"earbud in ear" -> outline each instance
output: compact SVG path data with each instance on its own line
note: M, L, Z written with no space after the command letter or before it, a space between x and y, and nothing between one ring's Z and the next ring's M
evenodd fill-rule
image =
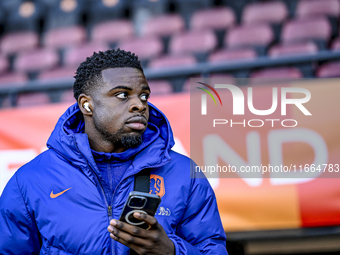
M87 102L86 101L83 105L84 108L89 112L91 112L91 109L89 107L89 103Z

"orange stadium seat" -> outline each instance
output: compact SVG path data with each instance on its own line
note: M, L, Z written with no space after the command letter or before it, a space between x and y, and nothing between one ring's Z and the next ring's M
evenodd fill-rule
M268 55L272 57L277 57L289 55L295 55L310 54L314 54L318 52L318 48L316 44L311 41L307 41L309 42L303 42L291 44L283 44L275 45L269 49L269 51Z
M190 25L191 29L225 29L230 27L234 25L236 21L236 17L234 12L231 8L227 7L221 7L217 8L214 8L199 10L195 12L192 16L190 21Z
M208 59L210 63L211 62L219 62L228 61L239 60L237 61L244 60L256 59L257 55L256 51L250 48L246 49L234 49L228 50L224 49L211 53Z
M25 72L38 71L50 69L56 66L59 62L59 57L56 51L52 49L44 48L43 49L39 49L27 52L25 52L18 54L15 60L14 65L14 69L20 72Z
M340 2L337 0L300 0L297 5L296 12L296 16L301 18L308 17L314 17L318 15L335 16L339 16L340 14Z
M148 66L148 67L153 68L161 68L176 67L180 67L193 65L197 62L195 57L191 55L187 54L183 55L177 55L179 56L171 55L167 55L151 60Z
M77 45L81 44L82 43L86 40L86 31L84 27L80 26L70 26L68 27L55 28L50 30L49 30L44 34L43 39L43 43L46 47L61 48L66 46Z
M159 37L153 36L146 36L148 37L144 37L126 40L119 43L119 47L124 50L133 52L134 53L138 56L140 60L146 60L157 57L163 52L164 48L162 41Z
M39 42L39 37L37 33L35 32L27 31L25 32L20 32L5 34L2 38L0 44L0 50L2 53L9 54L13 54L18 52L21 51L31 50L37 47Z
M285 43L298 42L312 40L318 40L329 41L331 34L331 25L326 17L314 17L316 18L299 19L291 20L284 24L282 30L282 42Z
M216 48L217 44L217 39L213 31L206 29L207 30L195 31L197 30L192 31L184 32L173 36L170 41L169 49L172 54L195 53L206 53L210 52Z
M316 76L319 78L327 78L336 77L340 77L340 62L328 62L330 63L326 63L319 67L316 73Z
M284 2L280 1L269 1L267 2L259 2L251 3L245 6L243 10L242 17L242 23L246 24L263 23L280 23L287 19L289 13L287 7Z
M92 41L97 41L102 42L100 41L111 43L115 43L119 41L128 39L133 37L134 35L134 28L132 22L128 20L124 20L120 19L122 20L113 20L95 24L92 29L91 36Z

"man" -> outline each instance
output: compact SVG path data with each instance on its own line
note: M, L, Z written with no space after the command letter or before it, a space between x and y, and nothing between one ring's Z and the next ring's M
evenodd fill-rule
M128 254L131 248L139 254L227 254L225 246L225 236L220 219L213 191L205 178L190 178L190 159L171 150L174 143L170 124L162 112L148 102L150 89L137 56L119 49L96 53L80 65L75 75L74 92L77 103L69 108L60 118L47 143L49 149L18 170L8 183L0 199L0 254ZM154 217L141 213L134 213L134 217L146 221L151 227L147 230L124 223L118 220L125 202L134 185L135 174L146 168L150 168L150 191L163 197L160 208Z

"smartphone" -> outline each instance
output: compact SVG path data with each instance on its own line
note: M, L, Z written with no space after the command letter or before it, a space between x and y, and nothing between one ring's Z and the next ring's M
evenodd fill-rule
M133 215L134 212L138 212L145 213L149 215L154 216L156 212L161 201L160 196L153 194L146 193L142 192L133 191L129 193L128 201L126 201L119 220L126 223L137 226L141 228L148 229L149 225L144 221L135 218Z

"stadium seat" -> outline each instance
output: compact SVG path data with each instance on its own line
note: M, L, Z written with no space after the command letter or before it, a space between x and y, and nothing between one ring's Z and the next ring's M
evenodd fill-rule
M17 106L21 107L26 106L42 105L51 103L50 102L50 98L48 94L44 92L33 92L35 93L23 94L18 95L17 102Z
M83 7L86 6L82 4L82 1L72 0L60 0L58 4L56 5L51 5L46 16L45 21L45 28L46 30L50 30L54 28L72 26L80 25L82 23Z
M245 6L243 10L242 16L242 20L243 24L266 23L280 23L284 21L288 16L288 11L287 7L284 2L280 1L270 1L266 2L259 2L251 3Z
M167 36L183 31L185 27L185 23L182 17L178 14L168 14L166 15L156 16L148 19L145 23L142 28L142 32L143 36Z
M316 73L316 76L319 78L327 78L336 77L340 77L340 62L331 62L323 64L321 67L319 67Z
M38 78L38 79L43 81L61 79L73 79L74 75L75 77L76 67L60 67L62 68L58 68L50 70L49 70L39 73Z
M43 49L34 50L34 51L25 52L18 54L15 60L14 65L14 69L20 72L29 72L45 70L50 69L56 66L59 62L59 57L56 51L52 49L43 48Z
M317 45L313 42L309 41L310 42L305 42L290 44L282 44L276 45L270 48L269 51L268 55L272 57L277 57L291 55L313 54L317 53L318 49Z
M207 30L197 31L193 30L195 31L190 31L181 33L175 35L171 38L169 47L172 54L195 53L207 53L215 49L217 45L217 38L212 30Z
M249 48L247 49L243 49L229 50L223 49L215 52L210 55L208 59L210 63L211 62L220 62L238 60L238 61L243 60L248 60L255 59L257 55L255 50Z
M340 37L337 38L332 42L331 49L337 51L339 51L340 49Z
M7 34L4 35L0 43L0 51L5 54L13 54L18 52L21 51L31 50L37 47L39 42L39 37L37 33L28 31L26 32L19 32Z
M196 64L196 59L194 56L187 54L183 55L176 56L172 55L169 55L163 56L159 58L151 60L149 63L148 67L151 68L162 68L175 67L179 67L188 66Z
M69 27L64 27L52 29L46 32L43 38L43 43L46 47L61 48L67 46L78 45L84 42L86 38L86 31L84 27L80 26L71 26Z
M283 25L282 34L282 42L287 43L298 42L312 40L318 40L329 41L331 34L331 26L329 22L326 17L318 17L314 18L302 19L297 19L289 21Z
M20 5L16 6L16 8L9 12L9 14L6 20L6 23L5 30L8 34L10 32L27 31L38 31L39 27L39 18L40 20L42 10L41 5L37 4L36 4L32 1L23 1Z
M98 23L109 21L115 19L119 19L124 18L125 14L125 10L127 7L127 3L130 1L118 0L98 0L94 1L91 1L88 10L88 14L89 24L94 26L97 22Z
M213 8L200 10L195 12L192 16L190 21L190 25L191 29L196 29L200 30L205 29L225 29L230 27L234 25L236 21L236 17L234 12L231 8L225 7L220 7L218 8Z
M60 102L71 103L76 103L76 99L74 97L73 89L69 89L71 90L67 90L63 92L60 98Z
M7 71L9 67L9 63L7 57L5 55L1 55L0 53L0 73L3 73Z
M319 15L334 16L336 17L340 15L340 2L337 0L300 0L297 5L296 10L296 16L300 18L310 17L314 17Z
M108 21L96 24L93 26L91 36L92 41L96 41L100 42L101 41L105 42L112 43L131 38L134 34L134 28L132 22L128 20L110 20L112 21Z
M103 51L107 50L108 49L108 45L102 42L90 42L92 43L87 43L82 45L68 48L65 52L64 62L64 66L71 67L76 67L82 62L86 60L86 58L92 56L94 52Z
M250 25L238 26L230 29L226 35L225 40L225 45L230 49L238 48L253 47L259 46L266 47L272 42L274 38L274 34L269 24L258 24L256 25Z
M26 81L27 83L28 77L23 73L4 73L0 75L0 86L8 86L9 84L13 84L18 85L16 84L24 85Z
M298 68L290 67L282 67L278 68L272 68L264 69L257 71L255 71L250 74L250 78L266 78L271 80L280 79L280 80L285 79L295 79L302 78L303 76L301 72Z
M151 91L151 97L154 95L160 95L169 94L173 92L173 88L170 82L169 82L165 80L149 80L148 83L149 86Z
M126 40L119 43L119 47L124 50L126 51L130 51L134 53L138 56L140 60L147 60L152 58L157 57L163 52L164 47L160 38L153 36L147 36L149 37L144 37Z

